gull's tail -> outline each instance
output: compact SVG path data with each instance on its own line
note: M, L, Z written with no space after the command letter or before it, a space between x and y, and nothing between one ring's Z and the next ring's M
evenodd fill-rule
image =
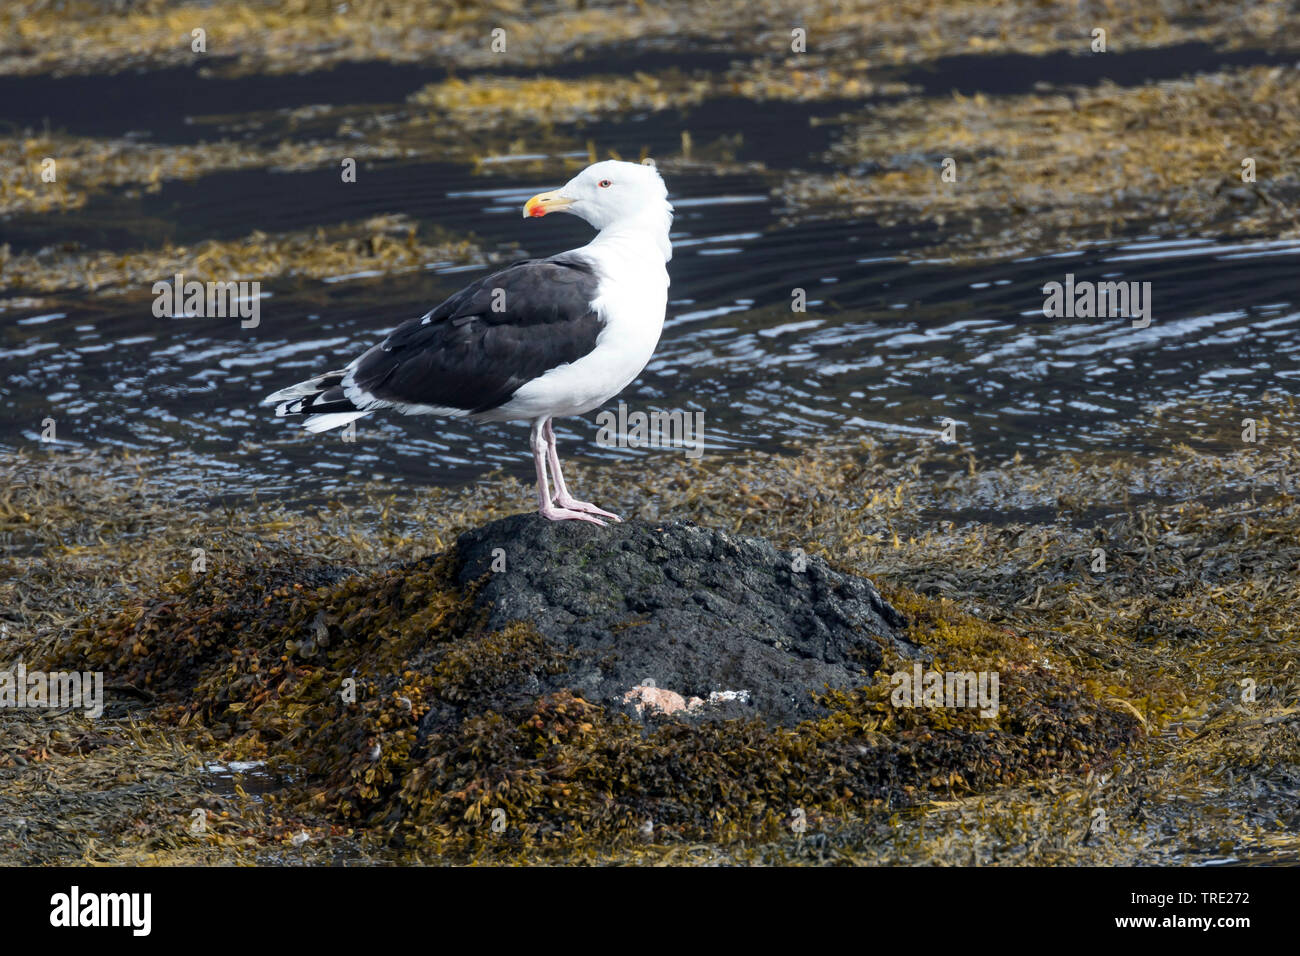
M316 433L344 425L370 413L371 409L360 409L346 396L343 383L346 373L345 369L324 374L277 391L266 397L264 403L277 403L276 415L280 417L299 415L310 415L303 424L307 430Z

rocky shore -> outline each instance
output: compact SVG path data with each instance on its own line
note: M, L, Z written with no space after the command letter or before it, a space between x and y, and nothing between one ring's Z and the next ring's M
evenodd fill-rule
M665 469L654 497L627 483L619 465L581 475L585 485L632 517L607 530L548 523L516 511L526 492L508 478L397 502L387 493L313 511L253 505L216 512L175 499L113 460L9 461L2 523L12 548L0 580L8 611L2 659L27 666L104 673L104 715L0 710L0 849L8 859L201 862L673 859L693 846L692 860L944 860L954 832L974 828L978 860L1148 862L1179 846L1251 845L1261 854L1286 853L1285 794L1295 792L1293 690L1285 666L1294 631L1294 544L1293 453L1282 448L1209 458L1190 451L1150 462L1014 463L979 471L941 445L912 458L880 446ZM898 674L997 674L996 714L899 697ZM1270 784L1247 802L1226 782L1245 773ZM1114 822L1103 836L1088 829L1096 806ZM1090 568L1099 541L1110 557L1104 574ZM190 830L196 808L211 822L201 834ZM196 543L209 555L204 571L193 570ZM815 475L816 497L797 493Z

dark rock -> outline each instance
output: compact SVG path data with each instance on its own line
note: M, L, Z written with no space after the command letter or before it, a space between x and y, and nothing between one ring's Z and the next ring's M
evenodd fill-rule
M706 700L713 691L748 691L749 701L712 704L692 711L692 717L705 719L752 716L787 725L823 713L811 693L869 684L887 645L909 659L924 655L900 633L904 620L866 579L836 572L817 557L807 557L804 571L795 570L795 556L766 542L680 522L657 524L633 522L602 528L579 522L551 522L534 515L519 515L465 533L457 542L461 586L483 579L474 601L486 612L488 632L522 619L565 654L570 664L563 674L538 675L541 691L571 689L589 701L636 714L623 697L633 687L651 679L657 687Z

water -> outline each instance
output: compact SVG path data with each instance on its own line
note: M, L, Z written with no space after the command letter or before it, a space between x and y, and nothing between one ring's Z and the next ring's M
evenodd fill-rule
M660 347L646 371L621 397L635 408L703 410L709 455L747 448L791 449L809 441L865 435L933 436L947 417L959 422L958 437L982 456L1035 455L1092 448L1142 453L1168 448L1169 437L1149 423L1153 408L1196 400L1224 410L1249 409L1264 391L1294 392L1299 377L1300 305L1296 300L1300 242L1181 240L1136 236L1075 251L958 267L927 251L944 237L931 228L884 228L868 220L791 221L775 189L788 171L821 168L834 131L808 125L808 115L834 116L845 104L760 104L717 100L701 107L589 124L581 134L628 154L675 151L685 128L700 145L728 138L738 163L761 162L764 167L718 174L704 166L668 177L676 208L669 314ZM478 273L443 266L394 277L327 282L274 279L264 282L260 327L242 330L237 319L155 319L148 290L127 296L44 295L41 306L0 311L1 447L35 446L45 418L55 419L60 448L129 450L153 458L155 476L216 495L330 496L362 478L414 484L457 484L500 466L530 476L525 425L465 423L379 414L359 422L356 443L306 434L258 406L261 396L315 372L339 367L401 321L421 314ZM493 164L490 177L446 162L367 164L358 182L341 191L336 170L220 172L141 195L120 191L94 198L83 210L0 222L0 237L16 254L63 241L123 250L312 227L399 212L424 226L440 225L509 257L549 254L584 243L591 231L569 216L522 222L522 200L560 179L518 175L512 162ZM149 112L159 141L295 135L271 107L302 105L302 78L265 79L266 97L249 97L251 79L223 109L258 107L255 119L189 122L183 109ZM1071 274L1083 279L1152 282L1152 326L1135 330L1127 319L1045 319L1042 286ZM557 423L565 454L592 460L670 453L599 448L594 414ZM74 112L69 127L119 135L142 128L137 116L110 103L98 112ZM75 82L9 115L10 122L36 121L82 89ZM381 90L396 102L431 78L425 71L394 68ZM316 92L323 101L352 90L357 78L348 72ZM944 73L931 71L926 91L947 89ZM790 309L795 288L806 290L807 312Z

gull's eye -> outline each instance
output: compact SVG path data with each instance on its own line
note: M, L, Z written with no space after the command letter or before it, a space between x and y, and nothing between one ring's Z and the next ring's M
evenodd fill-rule
M612 185L612 181L607 179L599 181L599 188L608 188Z

